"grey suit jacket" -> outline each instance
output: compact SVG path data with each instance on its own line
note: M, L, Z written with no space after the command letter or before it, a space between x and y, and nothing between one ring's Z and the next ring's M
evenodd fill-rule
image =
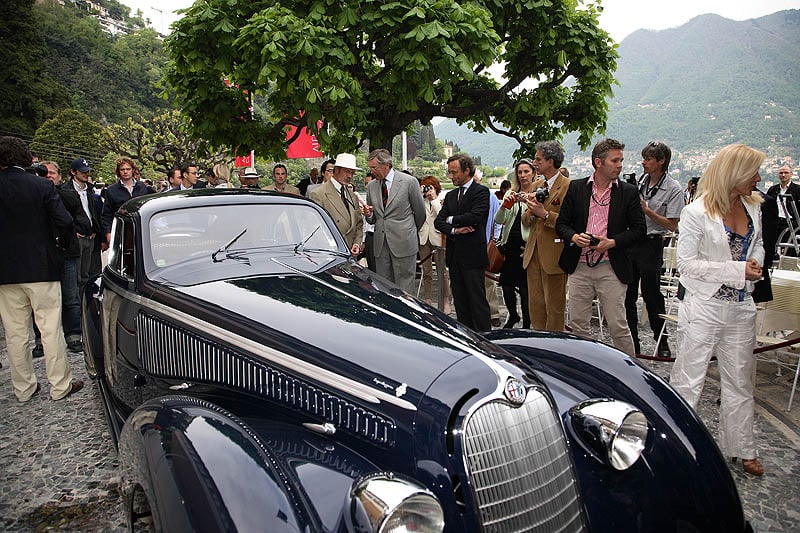
M336 189L331 180L310 191L310 198L328 212L343 235L348 248L352 249L354 244L361 244L363 233L363 218L359 209L359 202L354 192L345 187L347 195L351 202L349 211L345 206L340 194Z
M419 248L418 237L418 231L426 219L426 209L418 181L412 176L395 170L393 181L389 191L387 205L383 206L380 180L372 180L367 187L367 204L373 206L373 217L367 221L375 224L373 247L376 256L380 256L386 253L396 257L405 257L416 254Z

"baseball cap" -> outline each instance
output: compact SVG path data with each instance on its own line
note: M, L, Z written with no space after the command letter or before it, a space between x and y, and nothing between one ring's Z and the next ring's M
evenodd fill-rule
M77 158L72 161L70 169L75 170L82 172L90 172L91 168L88 163L88 161L84 158Z

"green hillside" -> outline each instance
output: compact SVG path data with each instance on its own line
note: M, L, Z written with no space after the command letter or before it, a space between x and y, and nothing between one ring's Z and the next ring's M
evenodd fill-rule
M714 15L702 15L675 29L659 31L640 30L627 37L619 46L620 58L616 75L619 84L611 101L606 135L623 140L632 151L627 157L631 164L637 163L636 152L650 140L658 139L667 142L675 151L707 158L718 148L732 142L743 142L766 151L774 158L797 157L800 147L800 101L800 10L788 10L760 18L737 22ZM518 145L515 141L496 134L476 134L458 126L450 119L435 126L437 138L455 141L465 151L482 157L484 164L496 166L507 165ZM572 136L564 139L569 161L579 150ZM689 167L686 172L695 173L699 169Z

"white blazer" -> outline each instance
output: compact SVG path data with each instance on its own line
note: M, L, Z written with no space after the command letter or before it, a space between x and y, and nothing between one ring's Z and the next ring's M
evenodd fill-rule
M434 222L441 208L441 204L439 200L435 199L432 201L425 199L426 218L419 230L419 242L421 246L429 242L435 247L442 247L442 235L434 226Z
M689 204L682 210L678 227L677 263L681 283L689 293L706 300L711 298L723 284L739 289L745 288L748 293L752 292L755 281L745 281L745 261L735 261L731 259L728 237L721 217L710 217L706 212L703 199L701 198ZM747 252L747 259L753 258L763 266L764 254L761 225L760 206L744 203L745 207L753 223L753 238Z

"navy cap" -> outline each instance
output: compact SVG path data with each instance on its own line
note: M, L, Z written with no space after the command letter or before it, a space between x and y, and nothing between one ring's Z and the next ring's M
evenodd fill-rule
M82 172L90 172L91 168L85 158L77 158L72 161L71 166L71 170L76 170Z

